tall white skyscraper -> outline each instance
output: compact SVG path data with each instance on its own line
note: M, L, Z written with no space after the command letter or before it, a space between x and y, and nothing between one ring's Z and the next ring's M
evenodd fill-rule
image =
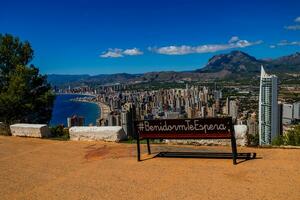
M273 138L277 136L279 132L278 129L278 112L277 91L278 87L277 80L277 76L267 74L262 65L261 70L260 86L259 103L259 141L260 145L267 145L271 144Z

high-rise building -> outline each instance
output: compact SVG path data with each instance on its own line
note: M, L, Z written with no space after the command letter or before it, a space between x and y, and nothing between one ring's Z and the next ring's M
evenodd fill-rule
M225 115L229 115L230 111L230 100L228 96L226 99L226 102L223 112Z
M283 134L283 104L280 102L278 102L278 134L281 135Z
M271 144L273 138L277 136L278 134L278 112L277 91L278 87L277 82L277 76L267 74L262 65L261 70L260 84L259 103L259 141L260 145L267 145Z
M75 115L71 117L68 117L67 120L67 124L69 128L73 126L84 126L84 117Z
M293 114L294 114L293 118L299 120L300 118L300 102L297 102L293 104L294 106L294 110Z
M230 100L229 105L229 114L233 119L237 119L238 117L238 108L237 101L235 100Z
M292 123L294 115L294 109L293 104L288 104L284 103L283 105L282 116L282 122L283 124L287 124L287 125Z

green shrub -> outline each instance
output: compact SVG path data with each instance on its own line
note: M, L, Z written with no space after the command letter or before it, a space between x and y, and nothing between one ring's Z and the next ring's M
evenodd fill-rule
M300 146L300 125L296 125L286 132L283 136L279 136L273 139L275 140L272 141L272 145L285 145Z
M259 144L259 134L251 135L253 134L247 134L247 138L248 146L258 146Z
M284 137L280 135L280 136L275 137L272 142L272 146L273 145L277 146L284 145L285 141L284 143Z
M298 125L289 130L287 132L285 135L285 141L286 145L300 146L300 125Z
M51 134L52 138L56 139L67 140L69 139L69 130L66 128L63 127L65 126L59 125L57 126L50 127Z
M10 128L9 125L5 124L1 122L0 123L0 135L7 136L11 136Z

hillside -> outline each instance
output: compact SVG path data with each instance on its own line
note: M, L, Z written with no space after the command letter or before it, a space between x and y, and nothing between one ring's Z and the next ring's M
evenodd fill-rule
M94 76L86 75L48 75L48 79L51 84L59 87L89 85L100 85L120 83L126 83L131 84L135 83L168 82L189 81L223 79L233 78L240 79L251 79L257 77L260 71L260 66L264 65L267 71L274 73L281 77L289 77L291 74L300 72L300 53L298 52L294 54L273 59L265 60L256 58L241 51L233 51L229 53L216 55L209 59L208 63L202 68L194 71L178 72L173 71L151 72L140 74L129 74L125 73L113 74L102 74Z

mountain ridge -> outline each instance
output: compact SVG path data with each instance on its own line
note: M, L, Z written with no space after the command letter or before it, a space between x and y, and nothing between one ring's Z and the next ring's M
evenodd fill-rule
M220 54L214 56L209 59L207 64L203 68L192 71L181 71L183 72L171 71L149 72L138 74L121 73L111 74L87 75L68 75L48 74L48 80L51 85L60 86L73 85L71 86L90 85L100 85L120 83L126 83L157 82L167 82L188 81L203 80L233 78L239 79L248 78L252 78L259 75L261 65L264 65L267 71L281 75L285 73L300 73L300 51L293 54L279 57L274 59L258 59L242 51L236 51L236 50L228 53Z

